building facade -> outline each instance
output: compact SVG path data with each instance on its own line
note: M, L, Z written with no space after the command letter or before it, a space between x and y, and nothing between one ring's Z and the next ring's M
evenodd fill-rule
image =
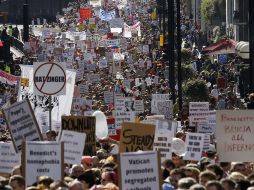
M57 13L61 12L62 8L64 8L67 6L68 2L71 2L71 0L7 0L9 1L2 2L0 5L0 13L3 12L8 13L7 19L7 23L18 24L22 24L23 16L23 4L27 1L29 5L29 18L30 22L33 18L44 18L48 20L49 21L54 21ZM2 17L2 20L0 15L0 17L0 23L4 22Z

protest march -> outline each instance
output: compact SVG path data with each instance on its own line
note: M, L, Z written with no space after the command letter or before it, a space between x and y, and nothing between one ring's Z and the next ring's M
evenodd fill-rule
M169 33L161 36L162 27L157 8L157 1L149 0L77 0L71 2L57 14L55 22L43 21L43 26L33 21L30 26L29 42L24 42L24 56L10 60L0 72L0 190L157 190L254 190L254 110L254 93L242 90L243 86L239 77L239 72L237 66L244 61L235 55L228 55L226 63L221 63L202 53L199 45L202 44L201 33L194 19L186 13L186 1L180 1L181 15L182 49L183 58L189 65L182 68L183 94L177 85L172 89L170 85L170 69L165 41ZM1 32L1 39L8 34L4 27ZM176 93L176 101L172 97L173 91ZM179 105L179 97L184 101Z

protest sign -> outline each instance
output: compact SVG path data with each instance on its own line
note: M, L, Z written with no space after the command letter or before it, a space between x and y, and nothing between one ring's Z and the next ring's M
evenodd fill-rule
M135 113L134 100L133 98L119 97L115 97L115 119L116 129L122 128L121 127L122 122L134 122L135 120Z
M60 142L64 142L64 163L71 164L80 164L81 162L81 158L83 154L84 146L85 146L86 134L67 130L63 130L61 134L61 137Z
M115 18L116 15L115 10L109 11L105 11L107 10L100 9L100 11L99 15L100 19L105 21L109 21L114 18Z
M117 133L115 125L115 118L107 118L108 131L108 135L110 136L113 135L117 135Z
M120 156L120 172L119 170L120 178L120 189L124 190L129 189L142 189L161 190L160 167L160 161L158 157L158 153L155 151L145 151L147 152L125 153L121 153Z
M80 94L85 94L89 93L89 85L88 85L84 82L83 82L79 85L80 89Z
M161 161L164 161L166 159L171 159L172 155L172 140L174 136L175 132L175 126L171 124L174 122L169 122L166 120L156 120L156 127L154 140L153 149L154 150L160 151L160 155Z
M168 130L157 130L155 134L153 148L154 151L160 151L160 155L161 161L163 161L167 159L171 159L172 157L172 141L174 133Z
M165 119L172 119L173 117L173 102L170 100L158 100L157 103L157 114L160 115L164 115L165 117Z
M254 120L254 110L217 110L216 115L216 136L217 142L216 146L220 159L220 161L225 162L253 162L254 140L253 136L254 134L254 128L253 124Z
M32 65L34 65L34 78L33 82L34 86L33 90L35 95L42 95L40 96L47 95L65 95L66 93L66 76L65 65L64 63L60 63L48 62L46 63L36 62Z
M31 108L29 101L26 98L24 101L18 102L10 106L9 108L3 109L4 116L11 135L14 147L17 153L21 151L22 147L22 143L24 140L31 141L38 141L42 140L42 136L35 117L34 116L33 111Z
M124 24L124 22L122 18L114 18L109 21L110 25L110 28L123 28Z
M100 83L101 81L100 74L90 74L88 75L87 76L87 80L91 83Z
M204 140L203 147L203 151L208 151L210 146L210 134L204 134Z
M106 41L106 46L109 47L115 46L119 47L120 45L120 39L116 39L112 40L106 40L105 43Z
M8 83L10 85L16 85L18 82L20 78L21 77L15 76L13 75L3 71L4 70L0 70L0 79L2 82L3 83Z
M155 125L136 123L122 123L122 127L120 137L120 145L119 152L134 152L140 150L144 151L149 150L153 150L153 146L155 130Z
M79 9L80 17L80 18L87 19L88 18L92 18L93 14L92 13L92 9L90 8L81 8Z
M96 7L100 7L101 5L101 1L99 0L90 0L89 3L91 6Z
M190 126L196 126L197 123L206 122L208 121L209 109L209 102L190 102L189 105L189 114L190 122Z
M186 139L187 151L183 158L184 160L188 160L199 161L201 158L203 148L204 140L204 134L198 133L187 133Z
M143 45L143 52L144 54L148 54L149 52L149 45Z
M107 60L104 56L104 58L101 58L99 61L99 68L101 69L109 67L108 66Z
M144 101L142 100L135 100L134 104L135 110L135 114L138 115L144 112Z
M62 130L69 130L78 132L82 132L86 134L86 139L84 151L83 155L94 155L96 151L96 147L95 128L95 117L85 116L62 116Z
M0 173L6 173L10 174L12 171L14 166L20 165L21 163L21 156L20 154L16 154L14 147L12 143L6 143L0 142Z
M128 87L126 88L131 89L131 81L129 80L122 80L122 86L124 87Z
M38 177L43 176L48 176L52 178L54 180L63 180L64 176L64 147L63 143L47 141L41 142L37 142L27 141L23 144L22 157L22 171L26 181L26 185L27 187L33 185L38 179Z
M110 104L114 103L114 92L110 91L104 91L104 103L106 104Z
M169 94L152 94L151 109L151 113L155 113L155 115L158 111L157 102L160 101L164 101L169 100L170 96Z

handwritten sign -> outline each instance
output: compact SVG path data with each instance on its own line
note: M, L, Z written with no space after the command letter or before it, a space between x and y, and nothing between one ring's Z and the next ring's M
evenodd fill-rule
M63 171L64 167L63 156L63 143L53 142L48 141L44 142L38 142L26 141L23 151L22 156L22 164L25 180L26 178L26 186L30 186L35 182L36 182L39 176L48 176L54 179L55 180L63 180Z
M9 107L10 108L3 109L3 111L6 121L8 127L12 138L14 147L17 153L22 151L22 143L24 139L28 141L40 141L42 140L42 136L36 120L35 118L29 102L26 98L24 101L18 102Z
M153 150L153 146L155 130L155 125L136 123L123 123L122 126L120 137L120 145L119 152L134 152L140 150L146 151L147 150Z
M85 146L83 154L86 155L95 155L96 147L95 128L95 117L85 116L62 116L62 130L69 130L78 132L82 132L86 134L86 139Z
M20 154L16 154L14 147L12 143L0 143L0 173L6 173L10 174L12 171L13 167L19 165L21 162L21 156Z
M216 118L217 128L216 126L217 151L222 162L253 162L254 140L253 136L254 134L254 128L253 124L254 120L254 110L217 110L216 114Z
M86 134L67 130L63 130L61 136L60 142L64 142L64 163L71 164L80 164L81 162L81 157L82 157L85 144Z
M196 126L196 123L206 122L208 121L209 109L209 102L190 102L189 105L189 111L190 125L192 126Z
M120 183L120 189L142 189L161 190L160 179L160 163L158 157L158 153L155 151L146 151L148 152L126 153L121 153L120 156L120 174L121 178Z
M204 140L204 134L196 133L187 133L186 140L187 148L187 152L184 157L183 159L186 160L190 160L199 161L201 158L203 148Z

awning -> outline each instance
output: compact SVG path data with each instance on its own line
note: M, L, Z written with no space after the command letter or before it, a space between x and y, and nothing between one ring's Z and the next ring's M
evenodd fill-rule
M230 39L223 39L221 40L216 43L210 45L202 50L202 54L208 54L212 55L223 54L229 54L236 53L235 48L237 44L238 43L234 40Z

